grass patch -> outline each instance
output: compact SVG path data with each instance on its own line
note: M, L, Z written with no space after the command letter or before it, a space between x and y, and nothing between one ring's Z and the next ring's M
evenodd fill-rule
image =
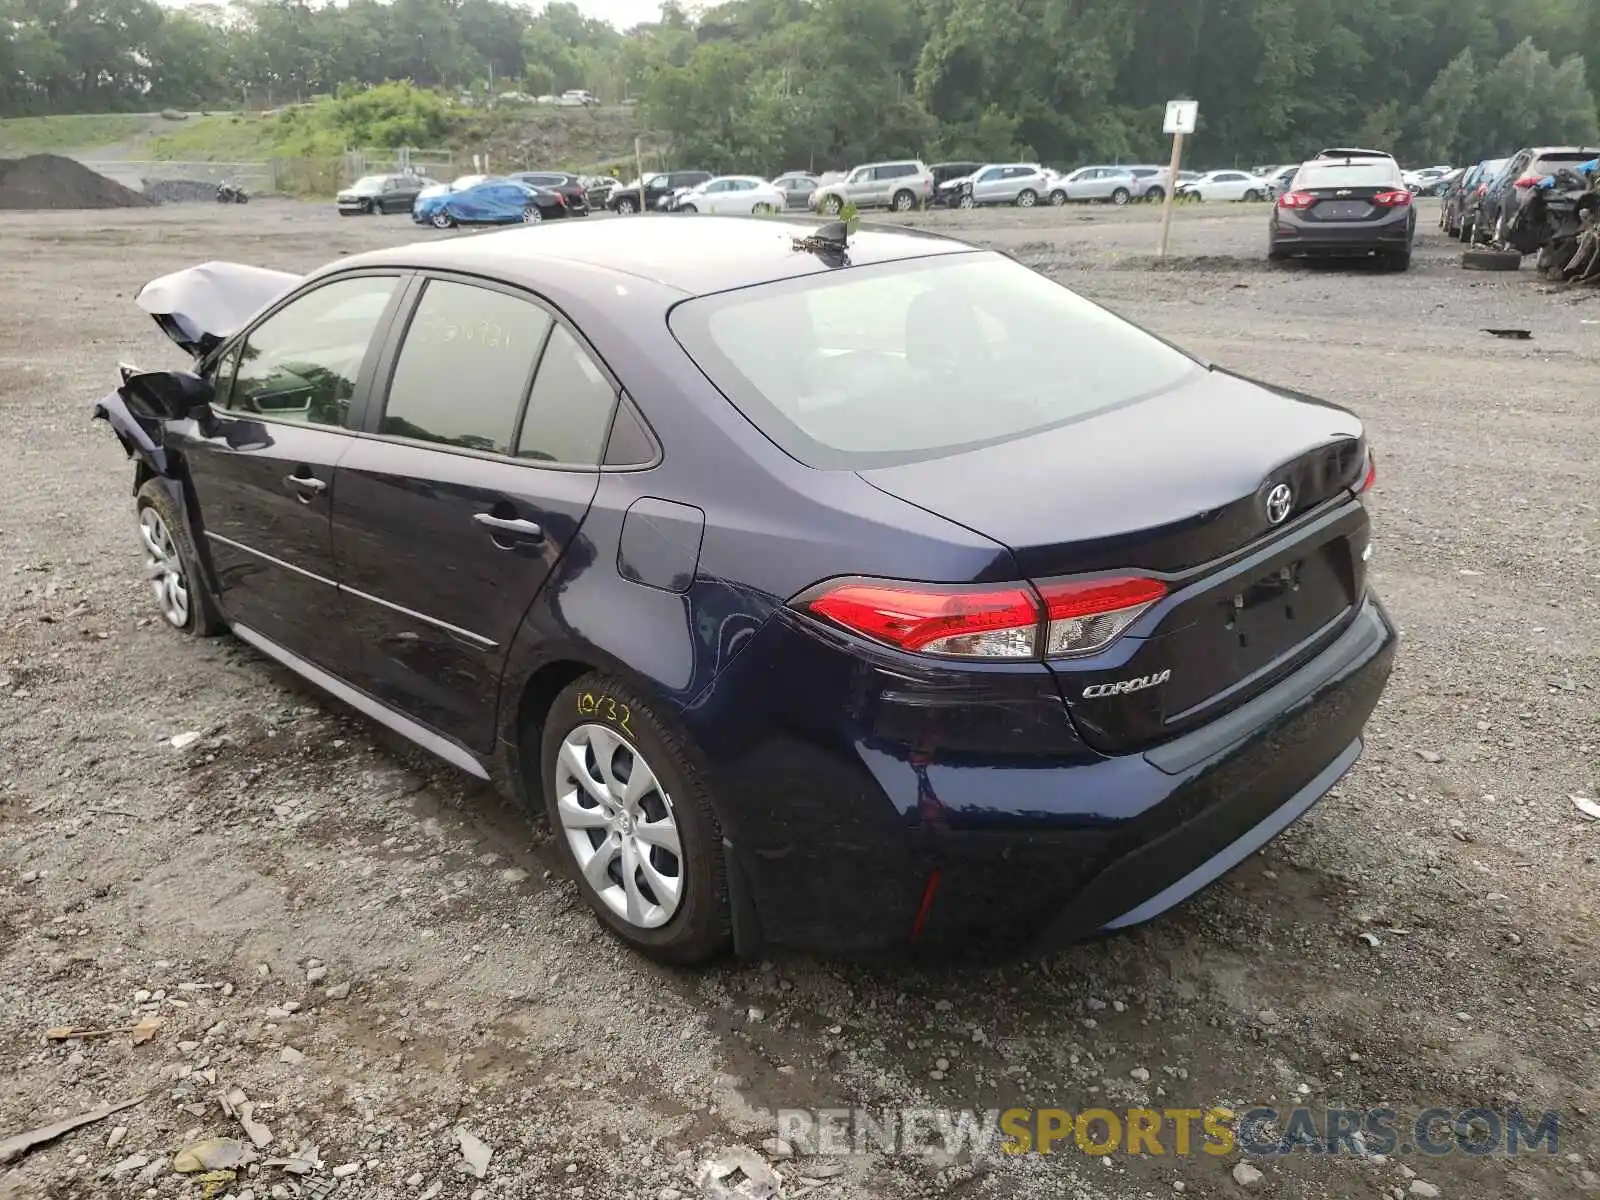
M149 126L150 118L125 114L90 114L86 115L61 115L0 119L0 155L9 157L48 152L58 153L90 150L112 145L139 134Z
M218 114L195 118L171 127L169 131L151 141L150 158L171 161L220 162L255 162L279 156L280 124L277 118L250 114Z

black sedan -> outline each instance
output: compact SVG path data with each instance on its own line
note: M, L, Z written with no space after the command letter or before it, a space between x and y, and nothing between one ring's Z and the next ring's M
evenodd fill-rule
M588 189L580 176L566 172L552 172L530 171L513 173L509 177L534 187L558 193L566 200L565 207L569 216L587 216L590 211Z
M423 188L437 185L435 180L417 174L366 175L336 195L336 205L341 216L386 214L411 211L412 205Z
M1388 157L1361 159L1316 159L1301 165L1290 188L1276 199L1269 224L1269 259L1276 262L1291 257L1378 257L1400 272L1409 268L1416 225L1413 196L1404 184L1398 164Z
M184 635L231 633L439 757L542 808L579 893L607 928L646 955L681 963L771 945L839 950L1016 951L1145 922L1209 884L1301 816L1353 765L1390 670L1397 635L1368 584L1370 453L1361 420L1346 410L1203 364L1003 255L923 233L792 219L705 216L681 222L576 222L391 248L340 259L304 277L210 262L151 283L137 300L195 360L191 372L125 373L96 407L131 456L142 576L165 622Z

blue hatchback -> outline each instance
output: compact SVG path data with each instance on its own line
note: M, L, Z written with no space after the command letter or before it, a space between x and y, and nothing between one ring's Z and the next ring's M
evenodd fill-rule
M463 189L419 196L413 205L412 215L415 222L445 229L468 224L503 224L532 223L568 215L566 200L559 192L529 185L514 179L488 179Z
M789 219L701 217L681 222L590 222L417 244L340 259L306 278L213 262L152 282L138 301L196 361L192 372L134 372L96 406L132 457L144 577L167 623L190 636L228 631L471 775L494 781L548 816L558 857L601 922L642 953L679 963L771 945L842 951L1016 952L1149 920L1231 868L1315 804L1352 765L1391 668L1397 634L1368 585L1371 455L1360 419L1344 409L1200 362L1001 254L924 233Z

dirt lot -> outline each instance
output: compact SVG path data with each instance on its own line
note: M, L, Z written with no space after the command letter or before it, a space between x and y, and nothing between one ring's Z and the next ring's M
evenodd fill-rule
M1069 210L934 215L919 220L1010 251L1215 362L1352 406L1368 420L1379 453L1374 580L1406 634L1401 661L1359 766L1313 814L1216 888L1149 927L1042 960L976 972L778 960L679 974L648 966L608 941L552 867L544 835L499 797L400 745L231 639L185 643L159 624L140 577L127 467L110 432L86 419L119 360L178 365L177 355L130 299L150 276L216 257L303 270L341 253L426 235L401 218L341 221L324 207L263 203L100 214L4 214L0 224L0 800L0 1137L123 1099L143 1103L25 1156L0 1183L12 1196L201 1196L205 1185L171 1170L174 1152L201 1135L243 1136L214 1097L241 1088L274 1138L263 1159L315 1142L324 1166L303 1178L266 1165L209 1195L686 1198L707 1153L773 1136L773 1109L804 1106L1278 1106L1560 1110L1560 1150L1516 1157L1310 1155L1258 1160L1254 1195L1553 1197L1597 1192L1600 833L1570 798L1597 795L1600 558L1595 485L1600 454L1600 299L1551 291L1527 277L1462 273L1427 206L1412 272L1266 267L1262 210L1218 206L1180 213L1171 262L1154 263L1155 213ZM779 1164L786 1198L1235 1196L1238 1155L1182 1157L1164 1156L811 1157ZM51 1026L120 1029L157 1015L156 1034L46 1042ZM460 1127L495 1151L483 1180L461 1172ZM1483 328L1527 327L1530 342L1487 335Z

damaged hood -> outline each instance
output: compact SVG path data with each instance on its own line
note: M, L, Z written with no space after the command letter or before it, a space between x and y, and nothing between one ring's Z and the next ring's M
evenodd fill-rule
M295 274L228 262L209 262L157 278L146 284L135 299L140 308L151 314L168 337L198 359L246 323L250 317L302 280Z

